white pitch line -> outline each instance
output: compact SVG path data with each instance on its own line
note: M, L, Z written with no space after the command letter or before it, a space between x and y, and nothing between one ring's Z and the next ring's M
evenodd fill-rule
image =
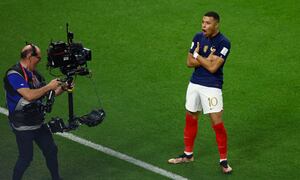
M58 133L56 134L66 138L81 144L85 146L89 147L102 152L109 155L123 160L136 165L143 168L153 172L172 179L181 180L186 180L187 178L180 176L176 174L172 173L160 168L150 164L134 158L122 153L118 152L114 150L92 142L79 137L74 135L75 134L67 133Z
M8 116L8 110L4 108L0 107L0 113L4 114L4 115Z
M161 175L175 180L187 180L187 178L181 176L165 170L150 164L134 158L127 155L106 147L99 144L94 143L90 141L77 136L71 133L67 133L66 132L62 133L57 133L55 134L65 138L91 148L109 155L120 159L128 162L145 169ZM8 116L8 110L4 108L0 107L0 113L4 114L4 115Z

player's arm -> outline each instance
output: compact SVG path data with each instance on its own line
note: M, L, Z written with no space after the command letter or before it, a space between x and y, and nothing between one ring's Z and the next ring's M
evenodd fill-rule
M212 48L210 49L211 51L208 57L207 57L205 61L203 58L199 57L196 58L199 62L201 66L208 70L211 73L216 73L221 66L225 63L226 58L227 58L230 51L230 42L225 40L223 41L221 41L217 47L218 48Z
M196 59L194 58L192 53L189 52L187 58L187 67L192 68L200 66L200 62Z
M187 58L187 67L192 68L200 66L200 62L195 58L196 56L195 56L190 52L189 51ZM198 41L197 44L197 45L195 49L194 50L194 55L196 52L196 55L199 56L199 60L201 58L204 58L198 54L200 49L200 45Z
M192 53L188 53L187 62L187 66L191 68L193 67L197 67L201 66L208 70L209 72L214 73L215 73L224 62L224 59L215 55L211 54L206 58L205 58L200 55L198 55L195 59L195 57Z
M23 88L21 88L17 89L18 93L21 94L22 97L28 101L32 101L38 99L44 95L46 93L51 90L55 90L57 89L59 85L59 82L56 78L49 83L47 85L37 89Z
M224 62L224 59L221 57L214 55L213 56L213 52L206 58L204 58L200 56L197 56L196 61L197 59L197 61L200 65L201 66L208 70L210 73L214 73L221 67Z

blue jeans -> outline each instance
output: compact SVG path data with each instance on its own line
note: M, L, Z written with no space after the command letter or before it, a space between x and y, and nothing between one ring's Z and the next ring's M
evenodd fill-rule
M48 129L45 125L42 125L42 127L38 129L34 130L22 131L13 130L13 131L16 136L16 141L18 146L19 154L18 159L15 165L13 173L13 180L20 180L22 177L25 171L29 166L33 158L33 141L36 141L35 142L42 151L44 156L45 157L47 166L51 174L52 180L56 180L60 179L58 168L58 164L57 155L58 150L56 145L54 142L52 135Z

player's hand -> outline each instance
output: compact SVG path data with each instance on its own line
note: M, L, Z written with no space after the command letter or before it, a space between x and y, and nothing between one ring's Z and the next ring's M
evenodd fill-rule
M197 42L197 45L193 53L193 56L196 60L199 55L200 48L200 44L201 43Z
M214 54L216 50L215 48L212 48L210 49L211 51L208 57L207 56L207 60L213 61L214 60L218 57L215 55Z
M195 52L199 53L200 49L200 44L201 43L197 42L197 45L194 51Z

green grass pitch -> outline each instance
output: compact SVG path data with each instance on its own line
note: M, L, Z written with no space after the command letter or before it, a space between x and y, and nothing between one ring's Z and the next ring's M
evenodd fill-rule
M93 59L88 65L93 72L93 83L85 77L77 77L74 94L74 106L76 115L83 115L99 105L98 101L95 97L95 90L99 95L107 115L104 123L94 128L80 127L74 134L190 179L299 179L300 155L299 135L300 119L300 83L299 72L300 22L299 15L300 1L294 0L279 1L241 0L216 1L200 0L181 1L177 0L92 0L88 1L2 0L0 4L0 70L2 77L7 68L18 61L20 51L26 40L41 46L43 58L39 68L49 81L51 77L46 69L46 50L50 40L66 40L65 23L69 23L70 29L75 35L74 40L83 42L84 46L92 49ZM185 111L184 106L186 89L192 70L186 67L186 57L192 39L195 33L200 31L202 15L209 10L218 11L221 17L221 31L231 40L232 49L224 69L225 82L223 87L224 103L224 119L229 139L229 161L235 172L228 176L221 174L218 165L218 154L213 131L206 116L201 116L195 150L195 162L184 165L169 165L166 160L181 153L183 149L183 134ZM59 149L59 160L62 177L67 180L96 179L166 179L165 177L59 137L54 136ZM17 156L17 149L14 136L7 125L7 117L0 114L0 179L10 179ZM23 179L50 179L43 157L36 146L34 159ZM62 116L67 120L67 95L57 98L51 114L46 117ZM5 106L4 91L0 90L0 107Z

